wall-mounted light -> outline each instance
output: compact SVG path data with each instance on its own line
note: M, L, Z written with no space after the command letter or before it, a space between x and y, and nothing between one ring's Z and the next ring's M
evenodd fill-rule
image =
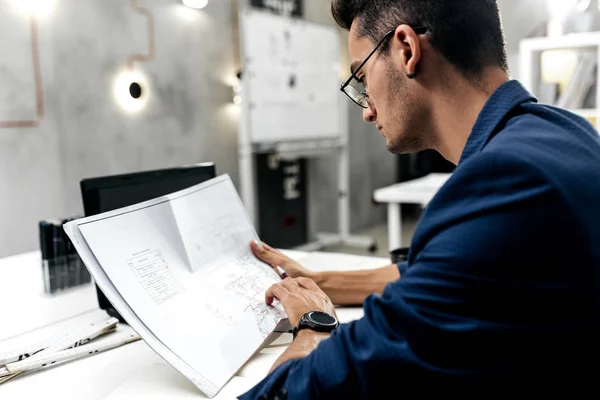
M237 85L233 87L233 100L234 104L239 105L242 103L241 86L242 85Z
M40 18L44 18L50 15L54 9L56 5L56 0L13 0L12 2L17 11L27 17L32 16Z
M233 97L233 103L239 106L242 102L242 83L241 81L242 73L240 70L237 74L236 78L234 79L234 83L232 87Z
M209 0L182 0L182 3L187 6L193 8L197 9L201 9L205 8L208 4Z
M121 73L116 77L113 88L113 94L117 103L126 111L132 113L138 112L145 108L148 98L148 86L145 77L140 73L136 71L127 71Z

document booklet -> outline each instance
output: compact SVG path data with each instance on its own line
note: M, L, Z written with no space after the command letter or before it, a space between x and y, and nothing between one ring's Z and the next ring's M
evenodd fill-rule
M162 357L197 386L208 397L214 397L262 345L280 323L285 323L286 315L280 305L270 306L265 305L265 290L281 279L270 267L256 259L251 252L250 245L258 236L229 176L223 175L194 187L136 205L94 216L73 221L65 225L65 229L95 281L112 304L134 330Z

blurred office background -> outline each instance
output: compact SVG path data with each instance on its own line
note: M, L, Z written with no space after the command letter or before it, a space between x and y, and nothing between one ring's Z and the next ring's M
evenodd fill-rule
M235 98L241 66L238 15L240 9L260 6L261 0L196 0L202 8L189 7L177 0L0 0L0 257L36 250L39 246L37 222L45 218L81 215L82 209L79 181L84 178L164 168L207 161L215 162L219 174L228 173L239 188L238 147L238 126L243 98ZM350 162L350 220L352 232L374 236L379 244L377 254L387 255L386 207L372 200L375 189L435 172L449 172L453 168L435 153L399 157L387 153L384 141L373 127L364 123L359 108L347 100ZM505 31L512 77L521 78L520 43L523 39L549 35L553 0L499 0ZM337 224L336 162L332 158L322 157L306 163L308 240L317 232L335 231ZM561 2L583 10L561 33L596 30L597 2ZM303 0L298 18L333 26L328 0ZM405 245L420 213L420 206L404 207ZM347 33L340 29L340 80L348 76ZM369 252L365 250L333 246L330 251ZM550 71L562 79L570 71ZM131 81L139 82L139 88L130 88Z

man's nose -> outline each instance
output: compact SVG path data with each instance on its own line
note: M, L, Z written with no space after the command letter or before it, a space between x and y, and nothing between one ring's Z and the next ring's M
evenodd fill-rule
M373 106L369 104L369 108L363 109L363 118L365 122L370 123L375 123L377 118L377 114Z

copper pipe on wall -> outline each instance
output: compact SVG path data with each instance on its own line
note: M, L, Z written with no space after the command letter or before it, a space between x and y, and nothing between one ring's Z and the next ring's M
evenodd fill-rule
M45 116L45 107L43 85L41 71L39 51L39 26L36 17L32 15L30 18L30 24L31 48L33 64L36 102L36 111L37 119L33 120L16 120L0 121L0 128L11 128L34 127L39 127Z
M131 0L130 4L133 11L146 16L147 20L148 35L149 49L148 54L134 54L129 58L127 62L127 66L129 70L133 70L135 61L149 61L154 59L155 53L155 43L154 20L153 15L149 9L142 7L138 4L138 0Z
M240 20L239 16L240 10L240 6L238 0L232 0L232 16L231 14L232 21L233 39L234 55L235 71L241 71L242 65L241 54L240 31Z

